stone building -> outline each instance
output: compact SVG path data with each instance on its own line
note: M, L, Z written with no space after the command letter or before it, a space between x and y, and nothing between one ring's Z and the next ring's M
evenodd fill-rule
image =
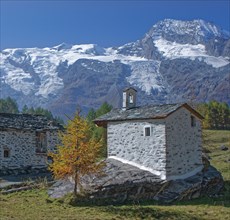
M95 123L99 126L107 127L108 157L140 168L151 172L157 175L162 179L183 179L193 175L202 170L202 134L201 121L203 117L188 104L175 104L151 105L140 107L136 107L136 89L130 88L123 91L123 109L114 109L110 112L96 119Z
M38 168L47 168L47 151L53 151L55 147L58 142L58 130L61 129L61 126L49 120L44 116L40 115L16 114L0 113L0 171L8 170Z

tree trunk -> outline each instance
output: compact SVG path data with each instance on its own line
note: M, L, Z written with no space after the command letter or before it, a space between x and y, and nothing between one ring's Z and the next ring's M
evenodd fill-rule
M76 171L74 179L74 196L77 197L77 190L78 178L78 174Z

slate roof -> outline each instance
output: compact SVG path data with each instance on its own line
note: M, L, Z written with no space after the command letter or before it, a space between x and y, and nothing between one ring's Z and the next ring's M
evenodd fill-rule
M0 113L0 129L7 129L11 128L12 129L31 130L57 130L62 129L62 126L50 120L44 116L42 115L19 114L1 113Z
M124 89L123 92L126 92L128 90L133 90L137 92L138 91L134 88L132 87L128 87Z
M182 103L178 104L172 104L154 105L150 105L138 107L133 108L125 110L123 109L114 109L112 110L108 113L94 120L95 124L101 125L103 121L104 122L113 121L135 120L152 119L156 119L165 118L169 115L177 110L182 107L184 107L190 111L199 118L203 120L203 117L191 107L187 104L186 103L180 104Z

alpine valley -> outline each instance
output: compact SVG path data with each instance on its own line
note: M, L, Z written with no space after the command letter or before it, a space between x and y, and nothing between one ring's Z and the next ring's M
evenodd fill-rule
M106 101L116 107L121 107L122 88L132 86L138 90L138 105L149 103L171 103L187 101L194 97L198 102L205 102L213 99L230 103L229 91L230 73L230 34L212 23L201 20L185 21L166 19L157 23L139 40L119 47L103 48L94 44L75 45L63 44L49 48L26 48L6 49L1 52L0 69L1 73L0 86L1 98L12 97L17 101L20 107L24 105L37 107L39 106L50 109L55 115L72 114L79 104L84 111L92 107L96 108Z

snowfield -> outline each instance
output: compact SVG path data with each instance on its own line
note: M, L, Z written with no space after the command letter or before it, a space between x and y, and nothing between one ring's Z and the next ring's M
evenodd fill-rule
M60 68L67 68L73 64L78 60L83 59L96 60L100 62L111 62L118 61L129 66L131 70L131 75L126 78L129 83L150 94L154 91L161 92L170 90L159 71L162 59L167 59L171 60L179 58L202 61L215 68L223 67L229 64L229 58L223 57L217 57L208 55L203 42L211 37L216 43L218 38L229 39L229 34L221 30L211 23L202 20L182 21L166 19L154 25L150 31L146 34L146 38L150 37L153 44L156 48L154 48L156 55L160 53L162 57L157 60L147 59L141 55L145 48L141 47L140 41L133 42L116 48L104 48L94 44L71 45L64 43L53 47L39 48L29 48L5 49L0 53L1 57L0 61L1 81L9 86L14 90L22 92L25 95L33 95L45 98L49 98L49 96L57 95L64 87L63 79L59 75ZM90 65L82 62L82 67L94 71ZM186 43L179 43L182 37ZM147 48L151 54L153 48ZM167 40L164 36L168 36Z
M115 60L119 60L125 64L129 64L130 62L141 61L145 61L146 59L141 57L131 56L125 56L117 53L117 51L110 48L105 49L93 44L76 45L65 47L63 47L63 44L50 48L37 48L15 49L7 49L2 51L1 58L1 71L5 73L2 79L4 81L14 89L22 92L26 95L35 92L35 95L42 96L46 98L51 94L57 94L59 90L63 88L63 84L62 79L58 76L57 67L62 63L66 61L68 65L72 65L75 62L80 59L86 59L97 60L103 62L112 62ZM37 89L34 83L28 79L32 79L31 75L23 68L15 64L21 65L26 64L32 67L33 71L39 76L40 84Z
M194 45L190 44L181 44L174 42L168 41L163 38L158 38L160 39L154 40L154 44L163 55L165 57L169 59L184 58L188 58L192 60L193 60L197 57L200 61L202 60L208 64L213 66L214 68L218 68L226 65L230 63L229 62L227 58L221 57L216 57L207 55L207 53L205 49L205 46L201 44Z

